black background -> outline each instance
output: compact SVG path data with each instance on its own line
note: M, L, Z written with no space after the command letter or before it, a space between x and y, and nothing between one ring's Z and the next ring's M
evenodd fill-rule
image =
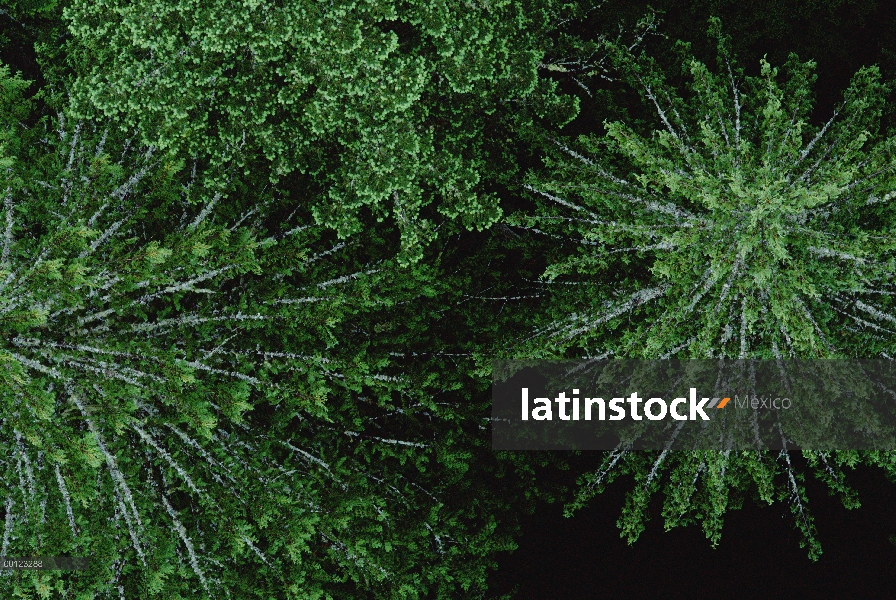
M714 550L698 524L664 532L661 494L656 494L651 505L651 518L639 539L630 546L620 536L616 523L633 480L629 477L617 480L571 518L563 518L562 504L545 504L523 519L520 546L514 553L502 556L491 582L492 595L508 593L518 586L517 598L563 600L631 598L659 599L698 598L847 598L890 599L896 597L896 546L888 539L896 533L896 488L879 468L861 467L848 473L848 481L858 492L862 508L847 511L838 498L830 495L825 485L807 474L808 505L814 517L823 553L817 563L810 560L806 549L799 546L800 538L785 500L763 507L746 497L742 509L727 512L719 546ZM806 472L805 462L798 458L799 471Z

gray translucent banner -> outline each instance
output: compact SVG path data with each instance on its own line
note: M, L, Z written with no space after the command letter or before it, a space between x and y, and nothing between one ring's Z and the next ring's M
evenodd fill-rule
M612 360L579 361L493 361L492 443L495 450L612 450L622 445L644 450L727 450L801 448L809 450L896 450L896 360Z

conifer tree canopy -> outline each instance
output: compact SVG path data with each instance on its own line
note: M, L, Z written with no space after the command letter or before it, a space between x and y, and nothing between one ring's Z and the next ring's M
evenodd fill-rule
M606 123L606 135L555 144L546 175L532 175L526 187L545 207L541 215L516 217L513 222L560 235L579 248L551 266L545 274L550 281L578 281L577 294L558 284L557 306L565 306L568 316L548 324L531 341L558 351L574 347L597 354L636 357L810 357L889 356L893 351L894 220L891 202L896 196L893 140L882 137L877 127L887 87L874 67L858 71L835 114L821 128L810 127L812 63L801 63L793 55L782 72L763 61L759 77L745 76L727 50L727 38L721 37L716 72L685 54L683 63L690 89L675 90L647 56L636 57L624 46L612 45L611 53L621 76L639 92L654 115L653 130L642 133L621 122Z
M551 240L555 252L542 280L553 293L537 329L515 349L536 357L715 358L808 358L891 357L894 350L894 200L896 196L894 141L878 129L887 86L874 67L858 71L833 116L819 128L809 125L814 64L792 56L782 71L762 60L759 76L746 76L736 63L718 20L711 20L710 33L718 39L718 58L713 69L691 57L687 43L678 45L687 88L677 88L650 57L614 43L607 46L619 78L637 91L653 118L643 127L607 121L605 135L553 140L543 172L531 172L524 187L539 205L535 214L514 214L509 222ZM629 474L636 480L617 523L630 544L644 531L651 497L662 489L665 529L698 522L714 546L719 543L724 515L750 495L763 504L785 499L811 559L822 553L807 502L805 475L796 468L790 452L636 452L624 444L604 454L597 468L581 476L579 491L566 508L569 516L619 476ZM851 509L860 505L842 470L863 461L896 473L891 452L830 452L802 450L812 470Z
M418 303L439 293L429 265L399 268L385 239L373 231L344 242L264 186L250 186L241 206L227 206L220 191L209 190L200 172L91 122L76 122L62 114L26 129L28 83L0 70L3 191L0 267L0 464L3 556L86 556L92 560L88 572L5 571L0 577L4 597L42 598L146 595L161 598L233 597L332 598L353 597L410 598L484 589L489 556L509 543L497 521L502 501L481 498L480 482L464 477L481 443L464 432L481 407L433 399L447 385L405 359L407 346L418 344L436 310Z
M196 1L72 1L64 13L77 44L71 50L87 71L73 83L74 96L83 114L101 114L139 128L146 143L202 154L217 162L231 159L243 145L268 159L272 179L297 171L313 175L326 184L327 192L315 205L317 219L345 234L360 231L359 210L367 206L379 217L391 214L400 226L406 248L433 237L433 223L420 212L434 202L440 212L468 227L486 227L500 216L495 198L485 195L479 179L486 164L484 137L495 125L493 113L529 97L540 114L557 114L547 107L559 104L549 80L537 78L537 68L545 50L547 28L559 19L559 2L391 2L347 0L334 3L298 0L280 3ZM561 120L575 116L569 103L558 115Z
M665 528L698 523L713 546L719 543L725 515L749 496L761 503L786 502L811 559L821 554L800 462L790 447L781 452L638 452L623 444L601 455L495 452L490 445L490 386L494 358L893 358L896 338L896 136L881 130L893 86L871 65L858 70L827 119L830 85L814 107L815 64L798 58L763 60L748 74L736 59L718 20L711 20L710 53L680 41L666 57L651 52L670 33L704 26L704 13L731 2L693 0L672 30L637 2L542 0L13 0L0 8L0 53L35 82L0 66L0 556L89 556L87 571L0 571L0 598L112 598L297 600L483 598L498 553L514 549L520 515L565 491L542 467L584 465L576 494L564 498L569 516L622 475L635 480L617 525L630 543L645 529L652 497L661 492ZM896 452L802 451L809 468L850 509L860 505L846 475L857 464L876 465L896 481ZM794 0L781 14L834 17L846 3L871 16L877 3L827 0L807 9ZM779 30L764 2L729 10L743 23Z

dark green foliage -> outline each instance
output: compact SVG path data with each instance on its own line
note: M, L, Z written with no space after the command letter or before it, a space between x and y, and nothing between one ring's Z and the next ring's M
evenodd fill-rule
M379 219L391 214L397 223L409 258L420 257L419 244L434 239L435 223L423 214L429 204L469 229L487 227L501 215L495 198L484 193L481 174L501 165L488 165L486 142L508 105L526 100L537 114L569 121L575 114L575 104L554 95L552 82L536 77L550 26L571 8L555 2L500 2L476 5L460 2L372 2L349 0L332 4L294 0L278 6L248 2L235 11L227 2L72 2L64 12L75 41L69 49L78 77L71 85L79 112L114 118L129 127L137 126L145 143L209 158L214 165L233 160L246 167L244 156L263 156L272 181L294 172L310 174L325 187L325 193L313 202L316 219L346 235L360 231L362 209L369 209Z
M518 516L564 492L539 477L566 463L566 455L493 453L488 433L490 361L500 357L835 357L893 356L894 143L879 126L891 87L873 66L860 69L838 103L813 98L814 67L775 47L761 63L763 44L802 18L813 24L797 36L823 60L849 55L861 40L830 44L820 22L874 21L876 2L726 2L663 3L669 28L638 3L365 1L258 3L96 0L32 1L3 6L1 48L37 85L0 69L0 515L5 527L0 555L90 555L89 572L1 574L0 596L28 598L483 598L496 554L513 548ZM618 525L631 542L645 529L650 499L662 493L665 528L699 523L713 545L719 543L724 515L749 497L759 502L787 501L810 557L820 553L802 474L791 453L638 453L620 447L581 480L570 514L621 475L636 482ZM890 453L806 452L809 468L849 509L860 506L847 472L862 461L896 475ZM715 21L709 45L695 35L719 11L744 35L726 39ZM667 52L676 34L695 42ZM758 58L738 67L736 52Z
M455 288L434 278L434 266L397 267L389 238L371 231L343 243L275 192L256 193L254 202L233 210L188 170L84 123L70 124L62 114L27 131L19 122L28 112L20 96L27 83L3 75L5 198L2 268L2 369L4 555L90 555L91 571L61 575L20 572L2 581L5 596L24 597L104 593L155 597L402 598L482 593L493 553L509 548L514 515L469 472L475 464L500 472L480 435L488 396L472 402L448 395L469 385L462 371L438 368L438 357L412 358L444 305L427 300Z

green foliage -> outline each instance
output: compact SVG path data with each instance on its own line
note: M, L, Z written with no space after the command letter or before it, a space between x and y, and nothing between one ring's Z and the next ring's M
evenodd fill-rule
M278 6L246 1L237 8L224 1L71 2L64 13L75 40L68 51L78 76L71 86L80 113L112 117L127 127L137 126L146 144L206 157L215 165L234 160L243 168L260 168L243 158L262 156L268 161L262 168L276 181L293 172L311 174L327 191L314 205L315 218L345 235L359 232L365 207L379 219L391 215L399 226L409 259L420 258L420 244L433 239L436 225L424 209L429 205L468 228L486 228L501 216L495 199L484 192L481 175L489 168L485 142L503 106L530 97L536 99L537 112L548 115L544 106L564 105L562 120L574 117L575 106L556 97L552 82L537 78L537 67L547 44L546 33L561 5L550 2L494 2L474 5L462 2L374 2L347 0L333 4L293 0Z
M893 144L877 128L888 87L874 67L858 71L831 121L814 127L813 65L791 57L780 72L765 60L747 77L714 20L718 59L713 67L696 60L685 43L658 62L639 52L658 21L637 8L541 0L482 2L242 2L27 0L3 6L1 46L36 47L45 85L31 103L23 98L37 88L0 66L0 450L2 555L86 555L94 559L89 572L12 573L0 578L2 597L481 598L495 554L512 548L516 517L557 492L536 479L544 466L564 466L564 456L493 454L487 434L489 367L495 356L836 357L893 355ZM719 543L724 515L749 496L760 503L787 502L810 558L821 553L801 473L791 453L642 453L619 447L582 478L569 515L622 474L635 482L618 525L630 543L645 529L653 494L662 493L665 528L699 523L713 546ZM805 452L808 466L849 509L860 504L845 475L861 461L896 475L892 453ZM583 90L601 110L582 117L605 122L605 135L563 140L557 133L579 110L568 89ZM548 168L529 173L518 205L534 204L503 222L497 197L537 151ZM845 1L833 0L796 8L781 2L755 12L769 30L785 15L833 14ZM652 122L626 100L640 96ZM726 1L699 0L693 6L725 8ZM664 70L678 55L682 77Z
M517 216L511 222L561 236L574 250L555 262L545 273L547 280L580 283L576 295L561 287L556 304L571 316L548 325L532 342L562 354L568 348L587 348L591 353L634 357L843 357L892 353L890 282L894 272L892 211L889 204L894 197L893 140L879 140L875 127L886 88L873 67L858 72L835 116L821 128L810 127L812 65L790 58L787 81L778 82L778 70L763 62L760 77L745 77L727 53L727 39L721 36L719 63L723 72L715 75L701 62L687 58L684 66L692 81L686 96L671 88L650 59L633 57L625 46L609 48L621 73L655 109L657 129L644 136L621 122L606 123L606 137L581 137L577 149L560 142L548 160L548 175L532 175L527 186L546 206L535 216Z
M24 92L30 87L30 82L24 80L18 75L11 77L8 65L0 65L0 148L3 152L0 159L4 161L3 166L9 167L15 159L18 149L20 123L28 116L31 109L30 105L23 97Z
M5 2L0 11L0 23L3 23L3 27L0 31L0 48L9 45L14 41L18 42L35 32L34 21L49 17L57 11L58 0L12 0Z
M402 598L483 594L493 553L510 548L513 513L470 472L477 463L498 471L476 420L488 401L468 402L438 395L464 386L464 372L437 367L438 357L412 359L407 350L419 345L444 306L431 300L451 287L437 279L432 265L398 268L392 253L393 232L374 228L343 243L275 189L255 193L253 202L227 206L196 170L157 156L157 152L61 115L28 130L18 123L28 109L19 96L27 84L4 73L4 198L0 296L0 402L2 406L4 555L91 556L89 572L38 574L19 571L0 582L4 597L47 597L121 593L129 597Z
M821 550L805 487L805 475L793 464L790 452L782 450L776 457L767 452L744 452L736 454L715 451L647 453L622 448L605 455L603 463L599 469L581 476L579 490L564 511L570 517L615 479L626 475L634 478L634 488L628 493L622 513L617 522L622 536L630 543L634 542L644 530L649 519L649 503L654 494L661 491L664 497L662 512L665 530L698 523L714 548L720 541L724 516L729 510L741 508L745 498L750 497L759 504L771 504L776 501L786 501L801 537L800 546L806 548L810 559L818 560ZM855 451L817 452L804 451L802 455L813 470L816 477L826 484L831 494L838 495L846 509L858 509L860 505L856 492L846 482L845 466L851 469L862 462L869 464L892 463L891 453L884 452L860 453Z
M545 315L533 335L516 349L521 355L555 357L584 356L652 358L816 358L888 356L893 352L894 221L891 202L896 195L894 140L881 137L877 126L887 88L874 67L858 71L831 120L819 127L811 126L813 64L789 58L784 77L763 59L758 76L747 76L736 64L716 19L710 27L719 44L716 72L690 56L688 44L678 44L688 88L676 89L651 57L619 44L606 44L619 78L637 91L654 114L654 124L641 127L608 121L605 136L556 141L546 150L545 171L530 173L525 186L539 207L533 214L519 213L509 223L544 237L552 255L542 280L553 294ZM792 463L791 452L731 455L727 452L634 452L622 447L605 455L602 467L581 477L579 491L566 510L570 515L620 474L632 474L635 483L618 522L622 536L632 543L644 529L651 496L663 492L665 528L699 522L713 546L719 542L724 514L739 505L748 490L759 502L787 501L811 559L821 555L802 475ZM854 453L805 453L810 465L848 509L860 506L840 467L867 459Z

